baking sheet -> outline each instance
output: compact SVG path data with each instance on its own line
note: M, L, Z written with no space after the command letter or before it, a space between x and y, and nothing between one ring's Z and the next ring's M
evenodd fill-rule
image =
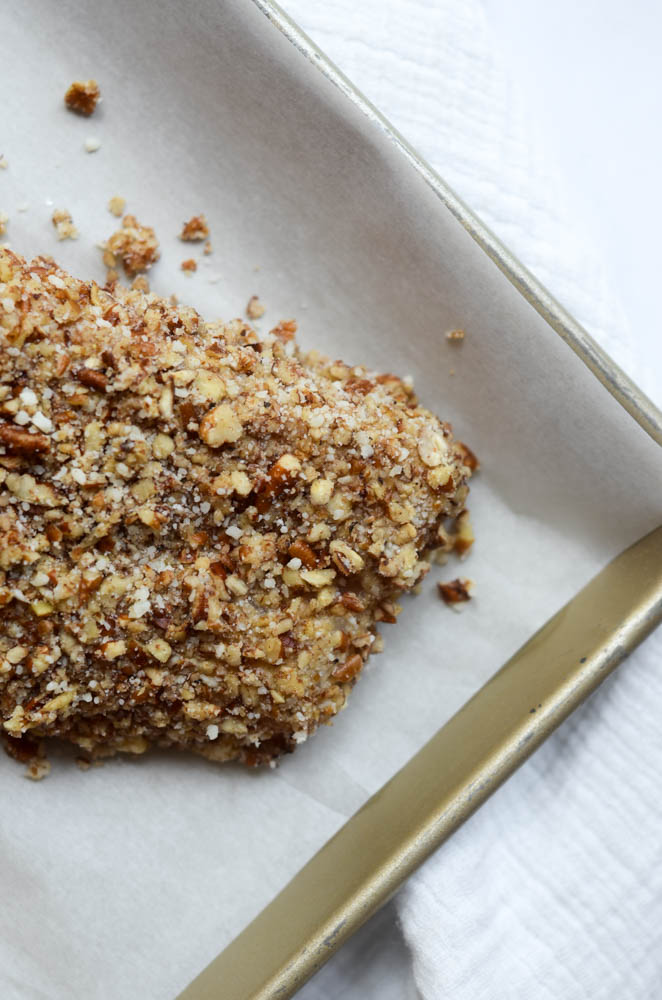
M171 998L207 963L371 793L393 774L516 648L617 551L659 522L662 514L660 452L493 266L384 136L311 67L247 0L102 5L11 0L0 7L6 86L0 113L0 148L10 166L0 173L0 208L11 216L6 239L23 254L50 253L80 277L104 277L97 244L118 225L105 206L115 193L127 197L127 209L157 230L163 253L150 278L154 290L189 301L209 317L239 315L253 292L268 305L262 328L296 315L303 344L352 361L412 375L424 402L453 424L483 459L469 502L479 541L468 562L431 573L395 628L385 628L386 653L373 659L341 717L273 771L255 773L170 754L115 761L82 774L68 762L55 760L52 775L38 786L23 780L15 763L1 759L0 870L7 904L0 912L0 993L4 998ZM214 252L189 279L179 269L180 260L200 252L176 239L182 221L202 210L210 220ZM78 119L64 111L61 97L72 78L98 78L105 100L92 120ZM477 581L476 600L459 616L439 604L433 581L459 572ZM69 208L81 235L76 243L57 243L50 219L54 207ZM449 345L444 333L460 325L468 332L462 345ZM92 135L102 141L98 153L85 153L83 142Z

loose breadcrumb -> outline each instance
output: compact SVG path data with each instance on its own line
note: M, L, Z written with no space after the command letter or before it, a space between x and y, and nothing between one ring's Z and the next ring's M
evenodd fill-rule
M450 342L458 342L462 341L465 337L465 331L462 329L456 329L450 331L446 333L446 339Z
M73 222L71 215L66 209L58 209L53 212L52 221L57 233L57 239L61 241L69 239L74 240L78 239L79 233Z
M210 234L208 224L204 215L193 216L188 222L184 223L179 238L183 241L199 241L206 240Z
M246 309L246 315L251 319L258 319L262 317L266 311L264 306L256 295L253 295L249 300Z
M470 600L472 595L473 583L471 580L457 578L445 583L439 582L437 585L440 596L447 605L451 605L466 602Z
M192 258L184 260L181 264L181 270L186 273L190 274L197 271L197 262Z
M417 404L412 388L397 377L303 352L276 336L259 337L244 320L206 324L194 310L119 285L109 291L74 279L44 257L29 262L9 251L0 251L0 580L0 727L14 755L32 761L43 738L69 740L87 760L161 746L192 750L216 760L238 759L248 764L267 763L296 747L342 708L374 645L379 624L396 622L400 595L415 588L430 567L426 556L444 541L439 529L464 508L470 468L449 427Z
M122 262L125 272L131 277L138 273L148 270L159 258L159 245L153 229L138 222L135 216L127 214L122 221L122 227L108 239L107 248L112 255L116 255ZM104 254L104 263L112 268L113 263L107 263L107 259Z
M94 80L86 81L74 81L67 90L64 100L68 109L82 115L87 116L92 115L95 110L100 99L100 89L98 83Z
M89 153L93 153L99 150L101 146L100 140L95 137L91 136L86 139L84 143L84 147L85 151Z
M120 217L124 214L126 204L126 199L116 195L109 200L108 209L113 216Z

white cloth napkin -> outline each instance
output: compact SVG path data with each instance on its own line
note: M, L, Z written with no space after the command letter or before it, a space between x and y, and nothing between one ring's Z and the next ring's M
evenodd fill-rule
M403 933L411 951L416 986L424 1000L491 1000L651 998L662 996L662 679L659 670L662 635L653 636L617 673L451 841L434 855L402 891L397 902ZM632 375L637 376L637 353L625 320L606 283L598 257L591 253L566 210L558 176L540 151L530 113L497 62L480 0L390 0L386 8L381 0L332 0L312 6L302 0L288 0L287 10L392 121L503 240ZM337 995L328 977L312 982L310 996ZM339 965L345 997L353 979L346 956ZM362 947L353 949L353 961L360 967Z

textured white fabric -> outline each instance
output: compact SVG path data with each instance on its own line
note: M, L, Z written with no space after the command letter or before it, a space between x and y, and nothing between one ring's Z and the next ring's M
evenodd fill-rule
M660 673L662 634L652 637L602 689L407 885L397 900L403 932L411 950L415 980L423 1000L512 1000L539 998L640 1000L662 996L662 680ZM637 375L636 353L621 311L605 282L598 255L589 249L566 210L558 174L540 153L526 97L515 92L494 53L480 0L363 0L328 0L323 4L287 0L288 11L506 243L630 373ZM377 986L351 993L366 955L365 945L352 943L352 956L342 958L342 980L331 965L301 996L380 996Z

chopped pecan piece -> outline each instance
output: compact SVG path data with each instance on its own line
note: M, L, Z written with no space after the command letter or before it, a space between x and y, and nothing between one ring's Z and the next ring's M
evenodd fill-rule
M50 441L46 434L31 432L10 424L0 424L0 444L6 448L10 453L19 453L28 455L48 452L50 448Z
M87 117L93 114L96 108L100 98L100 89L96 80L91 79L86 81L74 81L67 90L64 98L66 106L70 110Z
M437 584L440 596L446 604L453 604L465 602L471 600L471 595L470 590L472 585L471 581L458 578L445 583L440 582Z

